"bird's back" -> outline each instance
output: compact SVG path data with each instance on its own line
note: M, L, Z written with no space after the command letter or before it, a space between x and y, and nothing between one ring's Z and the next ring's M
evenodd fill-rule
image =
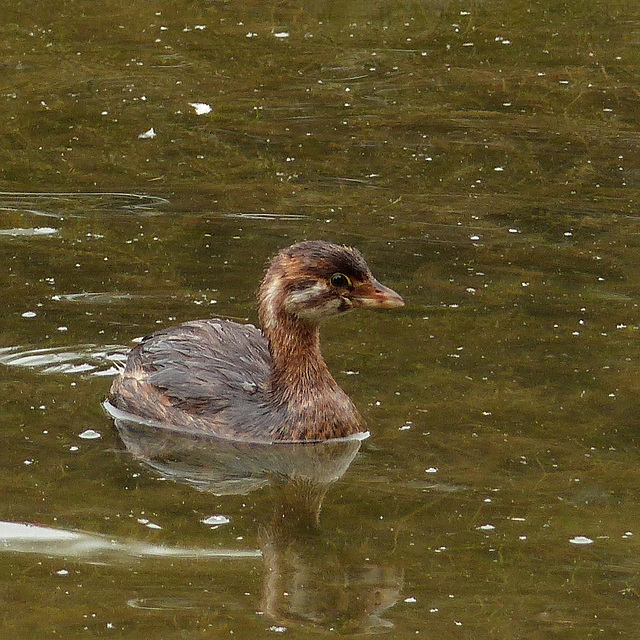
M145 339L130 352L124 372L113 383L110 394L110 402L121 410L134 415L191 430L229 438L255 440L269 439L268 434L282 419L273 408L266 405L266 388L271 366L271 360L266 339L256 327L223 320L212 319L192 321L160 331Z

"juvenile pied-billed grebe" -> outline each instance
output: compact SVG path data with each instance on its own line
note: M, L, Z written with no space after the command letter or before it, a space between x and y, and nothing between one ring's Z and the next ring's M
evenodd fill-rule
M160 331L146 338L130 352L124 372L114 380L108 401L118 409L139 417L214 436L255 442L314 441L349 436L363 431L362 419L353 403L332 377L321 355L319 341L319 323L326 318L358 307L392 308L404 305L400 295L376 281L359 250L322 241L307 241L283 249L271 262L259 287L258 310L262 331L252 325L214 319L192 321Z

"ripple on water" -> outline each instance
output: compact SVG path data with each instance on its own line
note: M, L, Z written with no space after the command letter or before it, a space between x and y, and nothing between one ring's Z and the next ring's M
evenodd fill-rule
M127 605L132 608L153 611L185 610L197 608L197 604L188 598L175 596L177 597L136 598L127 600Z
M90 304L110 304L114 302L134 300L137 296L132 294L117 292L83 292L71 294L54 294L51 299L58 302L62 301L71 302L78 302Z
M93 376L109 376L116 375L121 369L126 359L129 348L117 345L102 345L86 344L59 347L37 348L31 348L23 346L16 346L0 348L0 364L39 370L43 373L55 374L62 373L67 374L88 373Z
M59 233L59 229L50 227L37 227L33 228L14 228L0 229L0 236L8 236L12 237L21 236L41 236L54 235Z
M108 564L128 561L146 557L177 559L232 558L261 558L261 552L254 549L239 549L218 547L214 548L194 548L176 547L125 539L121 540L108 536L88 532L51 528L28 523L0 521L0 553L27 553L52 557L62 557L93 562L99 561Z
M133 193L105 192L0 192L0 211L19 214L23 217L28 216L34 216L63 219L72 218L84 218L104 212L113 215L114 210L134 211L139 215L159 215L169 202L167 199L157 196Z

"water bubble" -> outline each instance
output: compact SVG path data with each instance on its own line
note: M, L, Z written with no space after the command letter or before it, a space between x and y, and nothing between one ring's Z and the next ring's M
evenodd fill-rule
M224 515L218 514L216 515L212 515L200 521L204 524L216 526L227 524L230 522L230 518Z
M98 432L92 429L88 429L79 434L80 438L89 440L101 438L101 434Z

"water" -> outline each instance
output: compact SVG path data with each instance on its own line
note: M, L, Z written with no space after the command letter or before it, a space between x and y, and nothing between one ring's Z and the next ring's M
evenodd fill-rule
M582 3L337 2L273 5L250 2L32 2L3 6L0 189L3 321L0 341L2 462L0 512L1 636L16 638L262 637L379 634L397 638L545 638L636 637L638 624L638 373L639 232L638 9L628 2ZM372 437L343 452L220 451L215 445L113 424L101 407L112 376L135 338L180 321L211 315L256 322L254 295L266 261L278 249L302 238L321 238L358 245L379 279L400 292L408 304L398 311L350 314L323 327L323 349L330 367L366 418Z

